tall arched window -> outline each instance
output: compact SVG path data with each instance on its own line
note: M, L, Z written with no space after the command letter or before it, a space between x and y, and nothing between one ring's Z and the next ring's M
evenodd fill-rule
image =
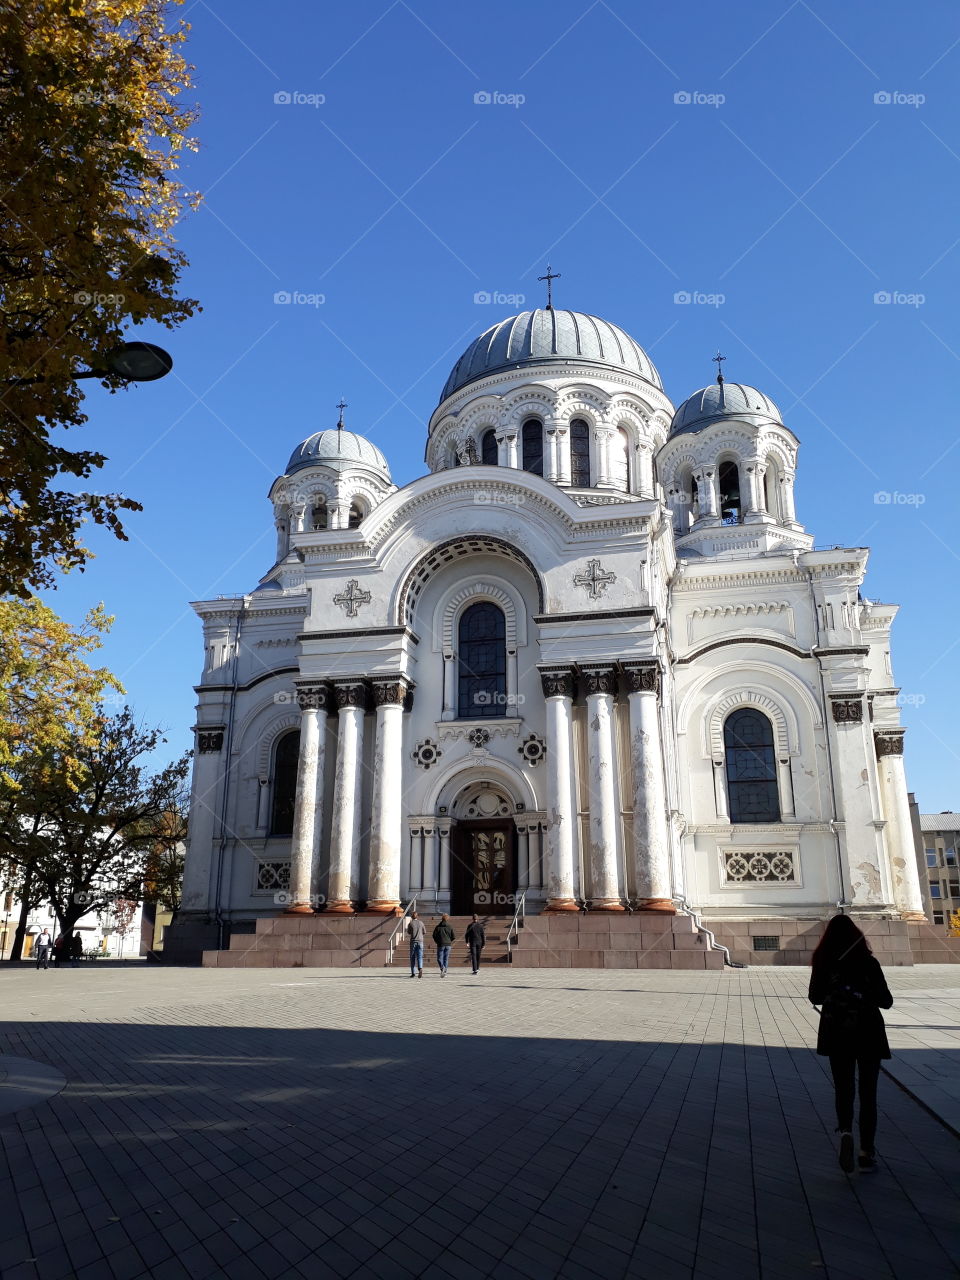
M573 419L570 424L571 486L577 487L589 487L591 482L589 424L584 419Z
M348 520L348 528L352 529L357 528L364 518L364 513L361 506L355 502L350 505Z
M541 422L535 419L529 419L523 425L521 435L522 461L522 468L527 471L539 476L543 476L543 430Z
M325 501L321 498L315 500L311 509L311 526L313 531L319 531L328 529L328 509Z
M734 524L740 522L742 510L741 505L739 470L737 464L732 461L725 461L720 463L718 470L718 477L721 519L724 524Z
M624 491L629 490L629 437L623 428L619 428L614 433L610 443L610 470L611 482Z
M282 735L274 746L270 834L274 836L292 835L300 739L299 730L293 729Z
M485 432L481 439L481 463L484 465L498 465L498 448L495 431L491 429Z
M753 708L742 708L732 712L723 725L729 812L732 823L767 823L780 821L780 813L773 729L768 717Z
M458 714L460 718L487 718L506 715L506 624L502 610L489 601L480 601L468 607L460 617L458 632Z

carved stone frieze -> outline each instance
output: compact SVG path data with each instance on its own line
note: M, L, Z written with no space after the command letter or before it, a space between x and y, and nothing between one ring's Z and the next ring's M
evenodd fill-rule
M833 696L831 700L831 709L834 722L838 724L847 723L863 723L863 699L859 696L854 698Z
M332 709L332 703L330 686L324 682L306 684L299 684L296 688L296 698L298 706L301 711L312 709L317 710L328 710Z
M612 666L581 669L582 678L587 696L598 694L612 694L616 692L616 669Z
M628 693L647 692L653 692L659 696L661 685L661 672L658 664L654 663L624 665L623 669L627 685Z
M399 705L403 706L406 702L410 684L403 678L392 678L388 679L372 679L373 698L375 706L392 705Z
M224 731L223 727L213 729L197 730L197 749L200 754L218 753L223 749Z
M570 668L540 670L541 681L544 697L551 697L560 696L570 698L574 697L574 671Z
M887 731L876 731L875 736L875 742L876 754L878 758L889 756L903 756L903 750L905 730L891 730Z
M338 710L349 708L366 709L368 698L368 692L366 684L362 681L338 681L334 685L336 703Z

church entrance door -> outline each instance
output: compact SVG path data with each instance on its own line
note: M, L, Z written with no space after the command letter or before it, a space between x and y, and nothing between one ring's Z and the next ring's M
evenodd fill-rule
M451 858L451 908L453 914L512 914L515 908L517 865L515 824L510 820L485 819L459 822L452 829Z

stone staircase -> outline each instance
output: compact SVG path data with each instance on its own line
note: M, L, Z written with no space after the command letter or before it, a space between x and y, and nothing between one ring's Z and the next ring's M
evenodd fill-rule
M512 948L512 964L522 967L565 968L630 968L722 970L723 954L708 948L690 917L656 912L639 912L629 915L590 913L528 915ZM366 916L319 916L285 916L257 919L254 932L232 933L227 950L202 950L202 964L208 968L385 967L389 939L398 922L396 917ZM483 964L506 964L510 958L505 939L513 917L484 916L486 935ZM452 972L469 968L469 954L464 938L470 916L450 916L455 935L450 964ZM440 915L421 915L427 930L424 967L435 968L435 947L430 936ZM404 938L394 950L392 965L405 969L409 963L408 945Z
M721 970L724 965L723 953L710 948L690 917L682 914L637 911L633 913L546 914L528 917L513 950L512 963L518 967L541 968L564 968Z

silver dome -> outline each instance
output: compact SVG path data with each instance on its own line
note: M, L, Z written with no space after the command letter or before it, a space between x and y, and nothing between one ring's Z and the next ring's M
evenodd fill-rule
M637 375L662 390L659 374L642 348L622 329L602 319L582 313L550 308L524 312L495 324L469 346L454 366L441 395L441 402L464 385L497 371L554 361L613 367Z
M382 452L368 440L354 432L344 429L327 429L314 434L300 444L292 454L286 468L287 475L309 466L322 465L340 471L358 465L366 466L379 472L389 481L391 477L388 464Z
M712 422L728 418L766 419L782 423L779 409L768 397L754 387L726 382L714 383L698 391L683 402L677 409L671 424L670 436L697 432Z

